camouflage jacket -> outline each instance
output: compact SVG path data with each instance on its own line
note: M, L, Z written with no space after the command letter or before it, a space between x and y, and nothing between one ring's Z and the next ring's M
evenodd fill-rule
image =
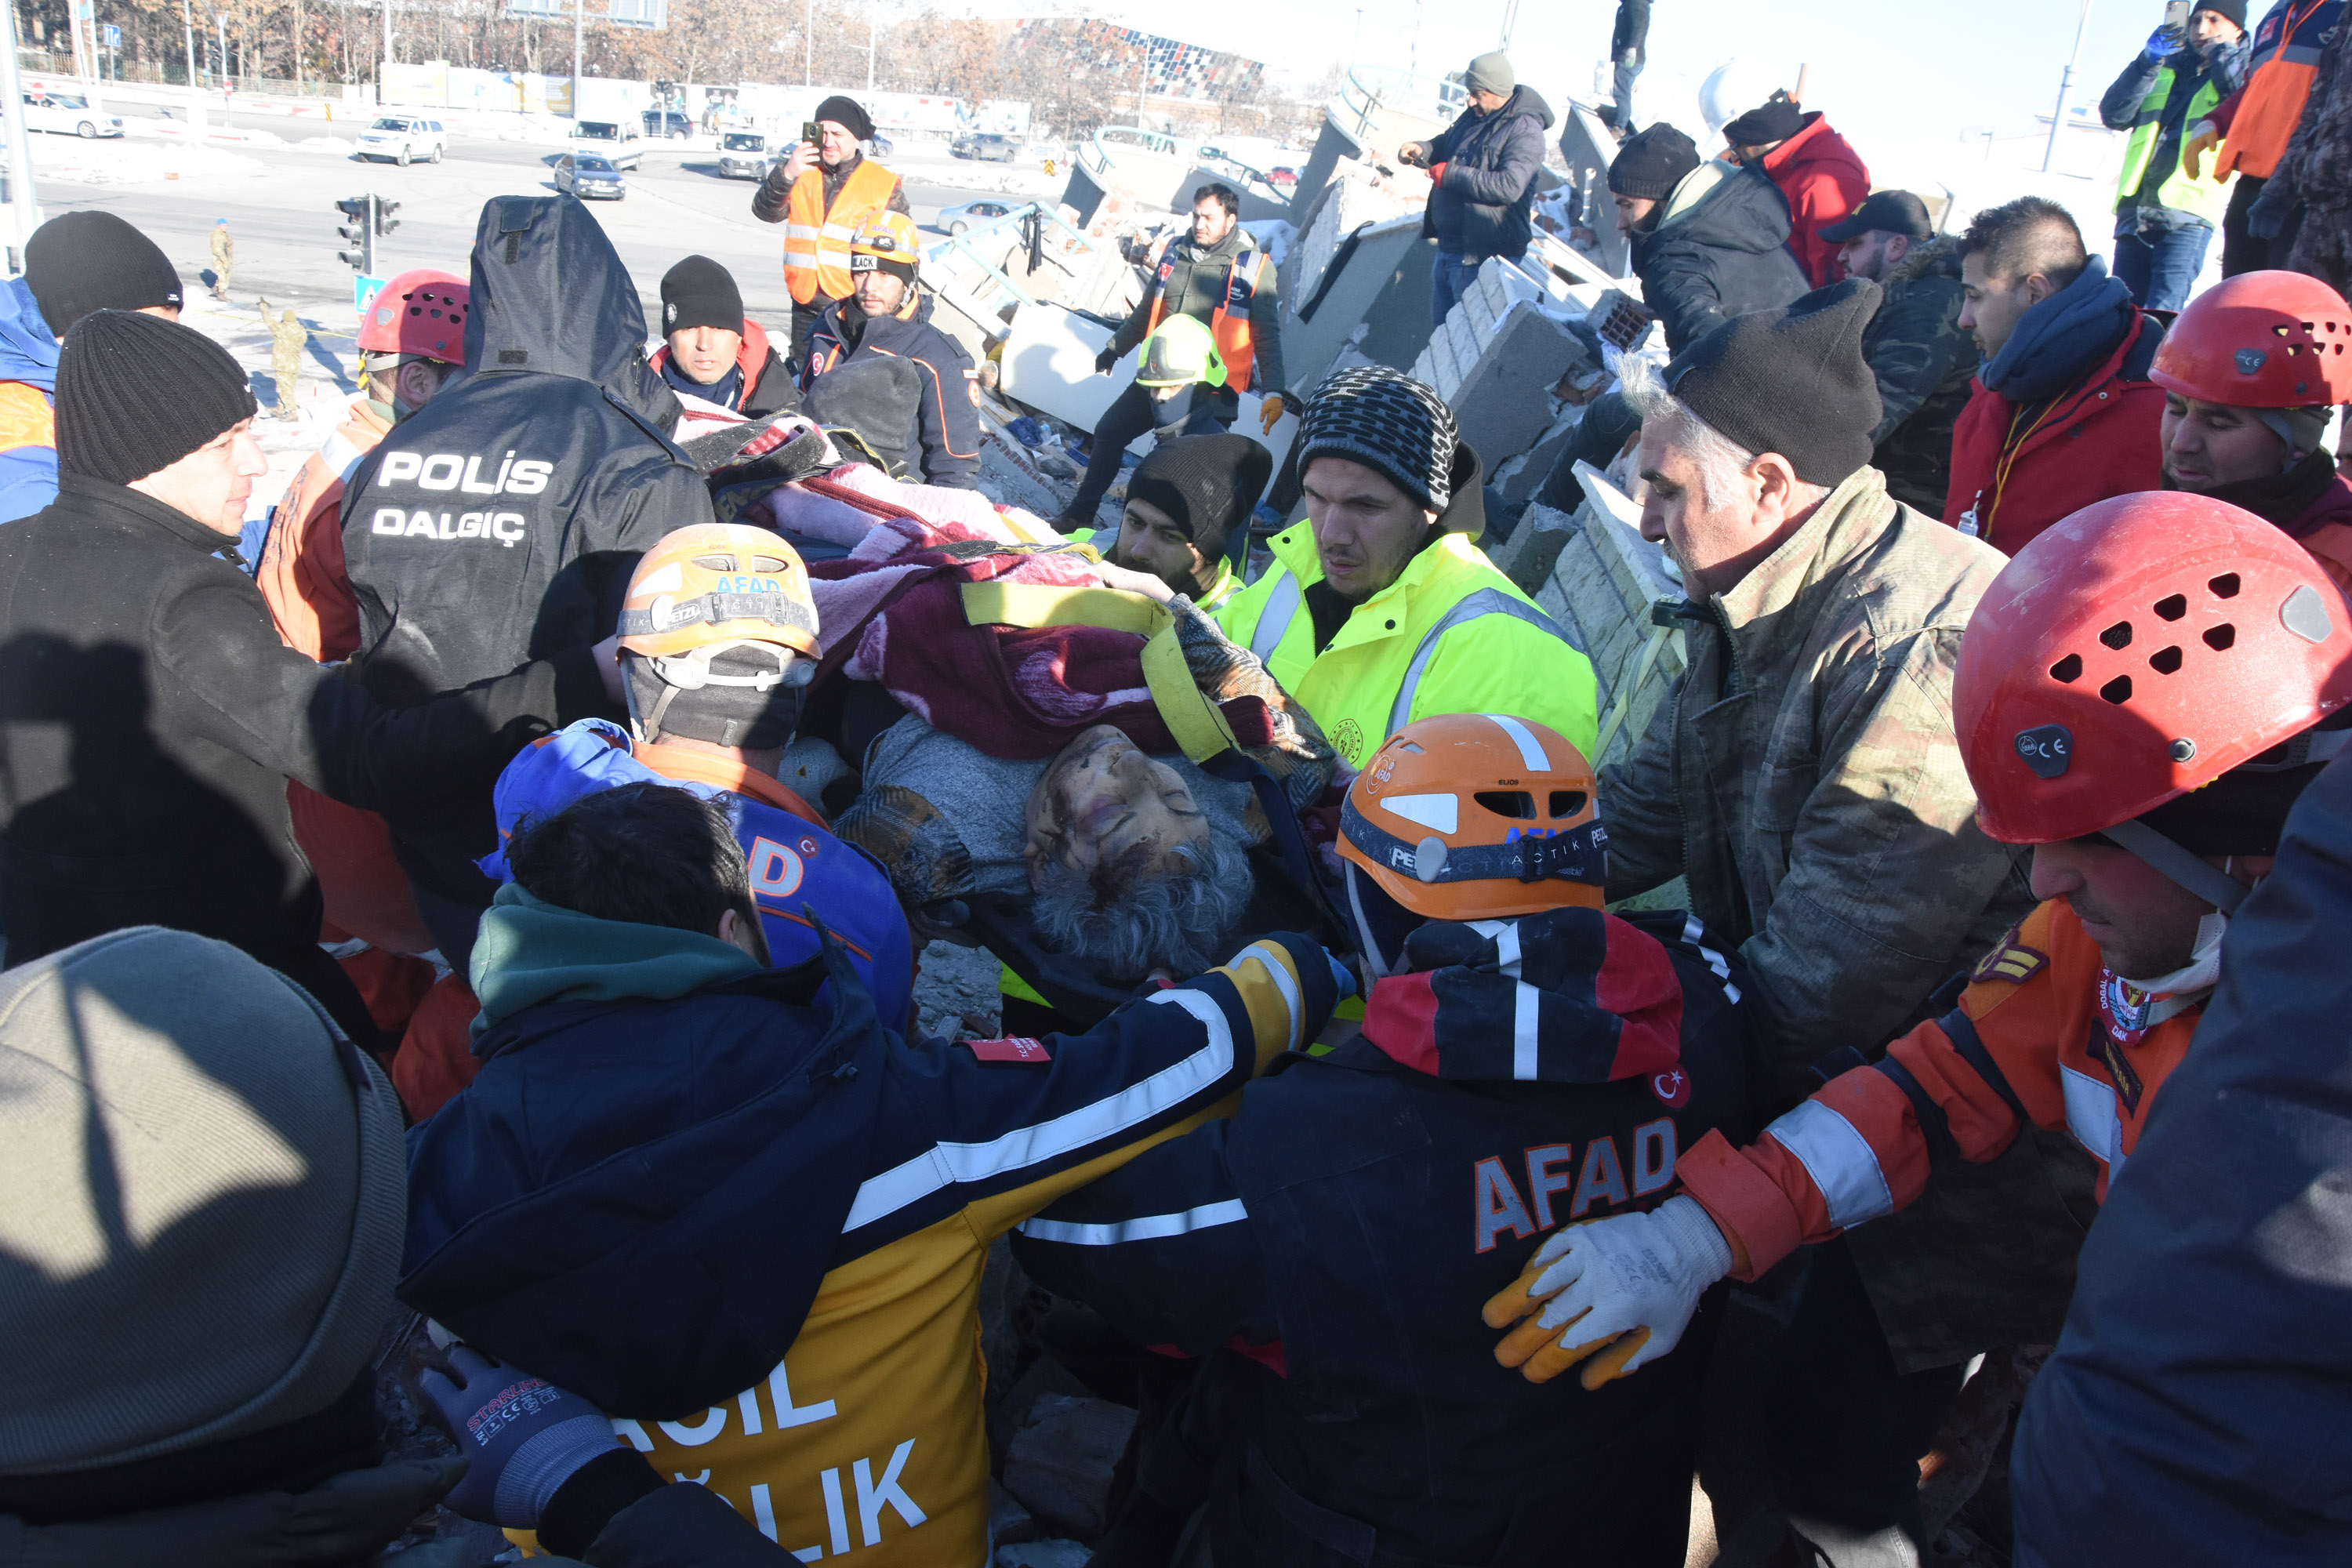
M1690 667L1626 760L1603 773L1600 805L1610 834L1610 897L1625 897L1684 874L1691 910L1737 942L1771 1010L1784 1094L1813 1086L1804 1069L1842 1046L1870 1053L1926 1015L1926 999L2032 907L2017 852L1985 837L1974 824L1975 797L1952 731L1951 686L1967 617L2004 562L1995 551L1891 501L1875 469L1862 468L1839 485L1799 531L1725 595L1685 609Z
M1939 515L1948 489L1953 426L1969 399L1979 356L1971 336L1958 326L1962 293L1958 241L1943 237L1907 255L1888 278L1883 306L1865 330L1863 351L1875 378L1884 416L1872 435L1874 465L1885 478L1887 490L1895 500L1934 517Z

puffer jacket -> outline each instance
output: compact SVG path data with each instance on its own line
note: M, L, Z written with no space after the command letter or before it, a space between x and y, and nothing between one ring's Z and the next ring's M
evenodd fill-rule
M1840 277L1839 246L1822 237L1820 230L1842 220L1871 193L1870 173L1854 149L1816 111L1804 115L1801 129L1762 157L1758 164L1787 198L1792 218L1789 247L1813 288L1826 287Z
M1872 434L1874 463L1895 500L1929 516L1940 516L1948 491L1953 427L1969 399L1977 357L1971 336L1957 324L1963 297L1958 241L1941 237L1915 250L1898 264L1887 280L1882 307L1865 329L1863 350L1881 395L1882 419Z
M1439 175L1424 213L1423 236L1435 238L1440 252L1475 261L1492 257L1516 257L1525 251L1532 237L1531 214L1538 172L1544 162L1546 133L1556 119L1545 100L1523 84L1491 115L1468 109L1444 132L1427 143L1427 163Z
M1787 201L1762 171L1715 162L1702 164L1678 183L1654 217L1654 226L1632 235L1631 256L1647 306L1660 317L1669 353L1677 353L1715 326L1734 316L1786 305L1809 290L1807 277L1787 247L1791 224Z

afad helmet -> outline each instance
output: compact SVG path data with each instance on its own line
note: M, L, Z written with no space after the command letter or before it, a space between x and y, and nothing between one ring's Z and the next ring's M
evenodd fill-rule
M397 275L385 284L369 308L358 335L357 346L362 353L411 354L456 365L464 363L464 329L469 307L470 285L450 273L422 268Z
M2174 394L2205 402L2246 408L2310 407L2352 402L2352 307L2328 285L2301 273L2262 269L2237 275L2192 299L2168 331L2152 363L2148 378Z
M1606 873L1605 832L1596 816L1594 772L1580 752L1555 731L1532 721L1495 714L1452 714L1423 719L1391 735L1351 784L1343 809L1338 851L1395 903L1423 918L1461 921L1530 914L1564 906L1602 907Z
M1955 728L1985 833L2002 842L2034 845L2102 835L2226 910L2244 890L2198 857L2273 849L2286 805L2348 731L2311 731L2352 700L2352 616L2342 595L2302 546L2260 517L2212 499L2173 491L2113 498L2079 510L2028 542L1994 580L1969 621L1954 685Z
M1135 382L1145 386L1172 386L1202 382L1212 387L1223 387L1227 377L1226 368L1211 331L1193 317L1179 314L1165 319L1144 342Z
M861 223L852 237L849 269L853 274L879 270L893 273L911 284L916 280L920 260L920 238L912 218L904 214L885 210L872 214Z
M706 524L678 530L659 540L641 559L624 601L618 626L625 671L630 711L645 740L668 731L737 748L782 744L797 715L797 692L814 672L819 622L804 564L792 547L773 532L743 524Z

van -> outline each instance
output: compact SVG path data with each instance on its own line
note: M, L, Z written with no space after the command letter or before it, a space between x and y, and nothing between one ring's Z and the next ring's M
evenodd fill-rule
M636 117L617 121L577 121L566 146L571 153L594 154L607 159L617 170L635 168L643 156L644 136Z

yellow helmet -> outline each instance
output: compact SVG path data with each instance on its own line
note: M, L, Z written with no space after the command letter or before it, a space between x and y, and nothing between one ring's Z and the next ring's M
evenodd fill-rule
M1177 314L1165 319L1144 342L1135 381L1144 386L1166 386L1202 383L1220 388L1226 383L1227 371L1213 336L1207 327L1191 316Z
M767 530L741 524L695 525L667 535L644 554L633 577L619 617L620 648L653 658L674 658L713 645L749 641L778 643L813 658L818 657L818 620L805 566L789 543Z
M920 258L920 238L913 220L906 215L884 209L868 216L858 227L852 237L850 268L852 274L877 270L892 271L910 282L914 281Z

